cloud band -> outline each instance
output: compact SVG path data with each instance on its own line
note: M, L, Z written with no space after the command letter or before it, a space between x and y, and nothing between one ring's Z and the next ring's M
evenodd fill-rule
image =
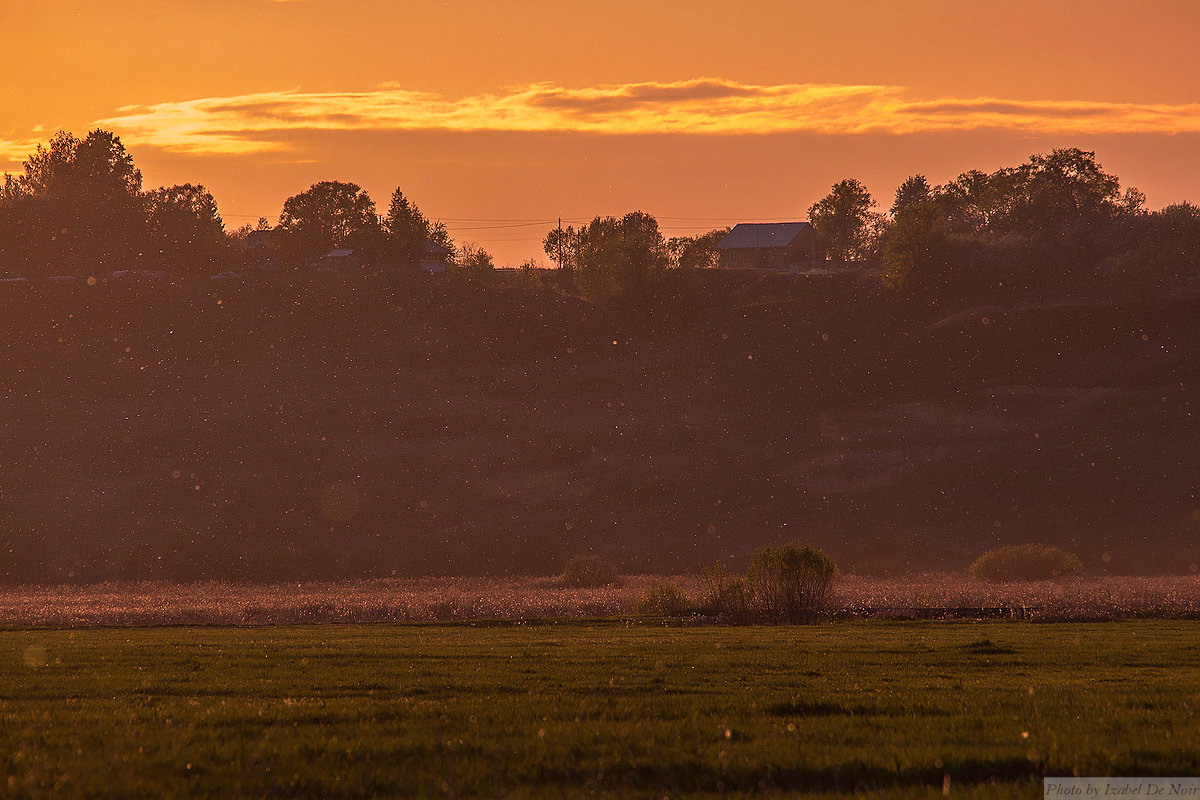
M614 135L660 134L734 136L786 133L849 134L942 132L987 129L1034 133L1200 133L1200 104L1148 104L1077 101L1018 101L996 98L915 98L902 86L803 84L754 85L712 78L676 82L649 82L570 89L551 83L534 83L504 91L453 99L438 94L407 90L389 83L370 91L315 93L296 90L204 98L124 108L95 124L119 132L128 143L198 154L246 154L287 148L289 131L452 131L571 132ZM0 141L0 155L26 144L25 140Z

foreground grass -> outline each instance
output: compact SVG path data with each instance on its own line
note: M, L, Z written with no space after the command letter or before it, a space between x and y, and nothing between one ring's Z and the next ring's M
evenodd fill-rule
M1036 797L1044 774L1193 775L1199 772L1200 643L1195 622L1139 622L1086 624L853 622L806 628L663 627L600 623L474 627L466 625L322 626L245 629L112 629L0 632L0 795L8 797L522 797L730 795L830 796L866 791L889 797L941 797L947 780L953 797Z

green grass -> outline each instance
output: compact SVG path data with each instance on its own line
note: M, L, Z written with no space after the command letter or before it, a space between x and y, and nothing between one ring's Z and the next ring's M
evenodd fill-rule
M1193 775L1200 772L1200 696L1200 639L1195 622L1140 622L1091 624L860 622L797 628L668 627L611 623L481 626L438 624L225 629L217 628L113 629L0 632L0 797L474 797L835 796L856 791L890 797L940 797L948 774L952 797L1040 797L1042 774Z

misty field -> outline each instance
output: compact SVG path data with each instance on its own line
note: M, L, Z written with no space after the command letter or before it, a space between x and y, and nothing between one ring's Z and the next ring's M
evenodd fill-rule
M836 796L852 792L894 797L1040 797L1042 775L1193 775L1200 772L1196 685L1200 685L1200 648L1194 622L1067 623L850 621L811 627L670 627L655 623L459 624L4 631L0 635L0 779L8 797L493 797Z

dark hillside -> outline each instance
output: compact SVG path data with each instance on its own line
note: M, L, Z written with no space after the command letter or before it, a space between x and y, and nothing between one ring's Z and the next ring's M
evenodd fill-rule
M1095 570L1187 572L1200 558L1196 402L1200 298L932 310L907 304L869 278L743 277L704 273L679 286L669 308L648 314L599 309L555 292L426 280L401 285L329 276L298 284L202 281L182 285L6 286L0 293L0 537L9 581L216 577L246 579L404 574L549 572L578 552L595 550L636 571L681 569L720 558L737 561L761 544L797 537L825 546L846 570L961 568L988 546L1032 539L1070 546Z

